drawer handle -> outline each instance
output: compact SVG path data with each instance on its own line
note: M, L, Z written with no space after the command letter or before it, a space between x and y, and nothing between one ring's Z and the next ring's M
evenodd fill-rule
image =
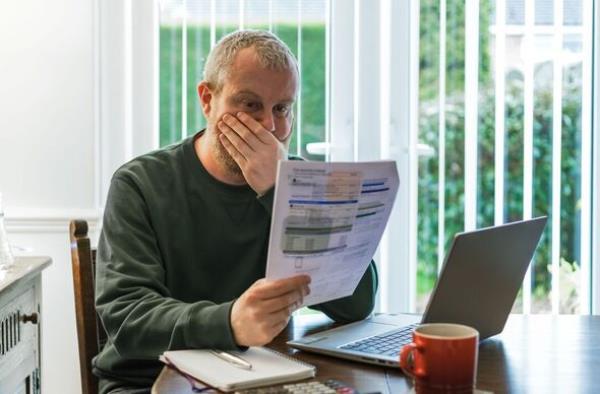
M36 312L34 312L30 314L29 315L25 314L21 317L23 323L27 323L30 322L33 324L38 324L39 319L38 318L38 313Z

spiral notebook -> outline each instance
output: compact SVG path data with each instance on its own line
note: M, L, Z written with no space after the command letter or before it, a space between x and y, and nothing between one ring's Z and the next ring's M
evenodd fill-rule
M279 384L314 377L316 372L315 367L268 348L260 347L252 347L244 352L229 352L240 357L252 365L252 369L243 369L216 356L209 350L189 350L167 351L159 358L165 363L172 366L181 373L222 391L228 392L269 385Z

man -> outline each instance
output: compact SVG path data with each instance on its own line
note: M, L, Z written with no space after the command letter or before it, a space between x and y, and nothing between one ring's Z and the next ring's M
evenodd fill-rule
M293 122L292 108L298 89L298 65L288 48L271 33L257 31L239 31L224 37L215 47L207 59L204 80L198 86L199 99L207 120L207 128L182 142L137 158L126 164L113 175L98 250L96 297L97 310L110 340L93 362L94 373L100 377L100 393L147 392L161 369L158 356L167 349L198 348L233 349L267 344L286 326L293 311L298 308L309 291L310 278L304 275L275 281L264 280L277 160L286 160ZM372 311L377 284L376 271L372 262L352 296L315 306L334 319L345 322L364 318Z

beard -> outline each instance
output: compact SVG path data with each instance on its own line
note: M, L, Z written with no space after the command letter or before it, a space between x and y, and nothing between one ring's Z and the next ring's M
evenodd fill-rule
M211 147L215 151L215 156L223 168L229 173L234 176L243 177L243 174L241 169L237 163L229 153L223 145L218 137L220 133L215 130L215 128L212 128L209 139Z

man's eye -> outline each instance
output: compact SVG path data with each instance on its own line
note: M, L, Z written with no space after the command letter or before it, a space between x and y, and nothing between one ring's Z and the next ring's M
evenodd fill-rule
M290 110L290 106L288 105L277 105L275 108L276 113L280 115L287 116Z
M243 104L244 107L249 110L256 110L260 108L260 104L256 102L248 101L243 102Z

